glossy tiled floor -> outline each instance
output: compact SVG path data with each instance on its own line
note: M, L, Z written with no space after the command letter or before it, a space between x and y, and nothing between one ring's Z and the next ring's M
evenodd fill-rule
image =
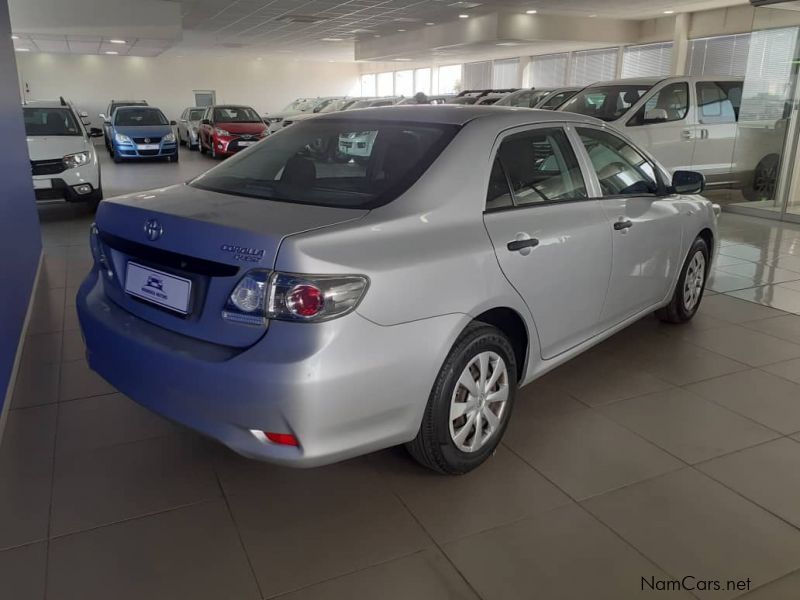
M642 591L642 577L750 580L749 600L796 600L800 586L800 269L800 229L765 221L725 215L722 220L722 247L712 286L695 321L676 328L646 319L523 390L504 443L486 466L462 478L443 478L421 470L397 449L321 469L299 472L248 461L157 418L120 395L87 369L74 311L74 290L90 263L85 234L91 217L58 210L44 213L45 267L0 455L0 597L12 600L150 600L338 599L565 599L692 598L689 593ZM106 166L105 178L111 193L188 176L210 163L186 152L178 170L168 165ZM700 598L733 598L747 593L739 591L694 592Z

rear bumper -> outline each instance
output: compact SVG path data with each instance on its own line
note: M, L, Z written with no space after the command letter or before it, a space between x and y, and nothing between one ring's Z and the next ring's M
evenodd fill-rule
M355 313L319 325L273 321L264 337L249 349L233 349L195 340L150 324L126 311L107 299L96 268L79 289L77 307L90 366L125 395L155 412L213 438L245 456L292 466L307 467L322 465L408 441L416 435L433 382L455 337L470 318L465 315L448 315L390 327L378 326ZM301 442L299 447L279 445L257 438L250 430L291 433Z

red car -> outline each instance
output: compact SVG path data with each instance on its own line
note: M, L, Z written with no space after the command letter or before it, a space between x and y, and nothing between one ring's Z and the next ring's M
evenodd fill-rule
M253 108L246 106L224 105L216 105L207 108L200 125L199 134L200 151L204 153L209 152L213 158L231 156L240 150L250 146L262 139L267 133L267 127L260 116Z

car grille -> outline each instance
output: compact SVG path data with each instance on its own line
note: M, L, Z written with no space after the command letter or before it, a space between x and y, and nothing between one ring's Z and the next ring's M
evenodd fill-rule
M138 154L142 156L153 156L158 155L160 151L158 150L140 150L139 149Z
M64 164L62 159L57 159L55 160L47 160L31 161L32 173L34 175L51 175L60 173L66 170L66 166Z
M160 143L162 137L150 137L146 138L142 137L134 137L133 139L136 144L155 144Z

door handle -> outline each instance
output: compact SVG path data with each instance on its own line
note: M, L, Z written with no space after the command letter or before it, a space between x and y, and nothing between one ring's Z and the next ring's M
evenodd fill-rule
M617 221L613 224L614 230L619 231L625 231L633 226L632 220L627 219L621 219Z
M687 141L693 139L693 132L690 130L683 130L682 129L681 134L682 139L687 140Z
M507 246L508 250L514 252L518 252L526 249L530 249L535 247L539 245L539 240L534 238L529 238L527 239L519 239L508 242Z

